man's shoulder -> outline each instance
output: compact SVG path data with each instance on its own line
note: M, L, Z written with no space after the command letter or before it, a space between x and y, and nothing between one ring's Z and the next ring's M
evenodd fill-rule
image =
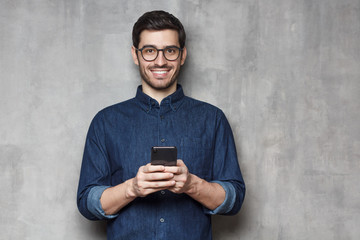
M197 99L187 96L186 95L185 99L188 106L195 109L200 110L200 109L214 113L222 113L222 110L218 107L210 103Z
M123 109L127 109L127 108L132 106L137 103L134 102L135 98L130 98L130 99L122 101L106 107L99 111L101 112L105 112L118 111Z
M102 109L96 114L94 118L97 119L112 119L115 117L124 116L128 115L132 108L136 107L136 101L134 101L134 97L130 99L126 100L106 107Z

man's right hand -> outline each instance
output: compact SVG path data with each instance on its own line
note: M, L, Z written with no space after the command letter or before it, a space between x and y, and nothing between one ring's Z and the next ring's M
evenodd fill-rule
M140 167L135 177L113 187L107 188L103 193L100 199L101 205L104 211L108 215L115 214L121 209L136 198L139 197L144 197L152 193L162 190L170 188L175 186L174 173L165 172L165 167L161 165L153 165L149 164Z
M165 167L161 165L152 165L149 163L146 165L140 167L136 176L127 183L129 183L128 187L127 192L128 197L133 198L140 197L144 197L152 193L172 187L175 185L175 180L173 179L174 175L173 173L165 172Z

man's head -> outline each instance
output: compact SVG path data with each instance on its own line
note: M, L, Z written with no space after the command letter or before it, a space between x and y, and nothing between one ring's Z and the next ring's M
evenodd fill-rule
M178 19L169 13L162 11L154 11L146 13L138 19L133 28L133 41L132 54L134 62L139 66L140 73L142 80L143 86L149 87L155 90L162 90L176 87L177 79L181 65L184 64L187 54L185 46L185 39L186 37L184 29L182 25Z
M141 16L138 20L134 25L132 34L133 46L138 49L140 41L140 35L142 31L147 30L151 30L156 31L170 29L174 30L178 32L178 40L181 48L185 47L186 34L184 28L182 24L176 17L169 13L164 11L150 11L152 12L147 12Z

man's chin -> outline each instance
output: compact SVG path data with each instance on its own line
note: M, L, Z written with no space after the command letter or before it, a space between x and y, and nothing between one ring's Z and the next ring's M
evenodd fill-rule
M144 81L148 84L147 85L156 90L166 90L172 87L176 82L175 80L171 81L172 82L164 83L156 84L146 80Z

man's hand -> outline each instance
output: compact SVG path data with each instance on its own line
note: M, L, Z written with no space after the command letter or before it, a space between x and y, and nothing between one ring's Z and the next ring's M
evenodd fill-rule
M217 183L211 183L204 180L193 174L189 173L188 169L185 164L182 160L178 159L177 162L177 166L173 167L165 167L165 172L172 173L174 174L175 185L167 189L177 194L184 193L188 195L209 209L213 210L219 206L223 202L225 198L225 191L222 186Z
M165 172L165 167L161 165L152 165L149 163L146 165L140 167L137 174L129 183L129 187L127 192L128 196L133 198L140 197L144 197L150 194L155 192L173 187L176 183L173 178L174 174L170 172Z
M151 193L170 188L175 185L174 174L169 172L165 172L165 167L160 165L153 165L149 164L140 167L136 176L124 182L113 187L107 188L103 193L100 199L101 204L104 211L108 215L117 213L121 209L136 198L139 197L144 197Z
M165 172L174 174L173 180L175 180L175 185L169 188L168 189L168 190L178 194L181 193L187 193L191 192L193 185L192 178L192 174L190 174L187 167L183 161L179 159L177 161L177 166L172 167L174 166L165 167Z

